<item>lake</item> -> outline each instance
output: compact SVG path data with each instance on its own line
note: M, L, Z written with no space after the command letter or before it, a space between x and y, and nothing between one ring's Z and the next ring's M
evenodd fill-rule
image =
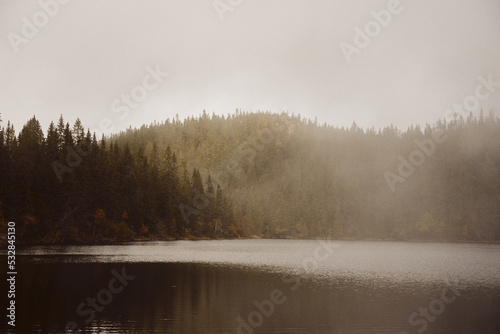
M54 246L31 246L18 249L17 257L16 305L17 309L15 333L60 333L72 328L83 333L365 333L500 333L500 245L492 244L422 243L412 242L286 240L216 240L210 241L139 242L110 245ZM10 332L6 322L2 320L0 329L1 333ZM7 291L6 279L2 279L2 291ZM7 307L6 298L2 298L3 310ZM1 258L6 262L4 251Z

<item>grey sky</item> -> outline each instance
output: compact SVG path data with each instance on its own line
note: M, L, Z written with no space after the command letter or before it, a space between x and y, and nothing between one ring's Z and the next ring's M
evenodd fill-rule
M474 92L480 75L500 82L500 0L400 1L400 10L368 45L352 56L349 64L339 45L344 42L354 45L355 27L361 28L374 19L370 13L387 9L389 1L257 0L219 0L237 5L224 13L221 21L212 0L145 1L141 0L74 0L60 7L26 44L19 44L17 54L9 38L9 32L22 37L23 16L31 22L41 9L39 1L1 0L0 8L0 112L4 123L13 120L17 132L33 114L40 119L45 132L51 119L56 121L61 113L70 124L79 116L86 127L98 130L102 119L109 119L117 130L174 117L178 113L181 118L201 113L204 108L210 113L226 114L238 108L249 111L256 110L288 111L335 125L350 125L354 119L362 127L381 127L392 123L402 128L415 124L432 123L445 114L445 110ZM149 68L158 66L170 74L127 115L113 112L111 103L141 84ZM500 107L500 86L481 105L486 112ZM41 0L46 3L56 0Z

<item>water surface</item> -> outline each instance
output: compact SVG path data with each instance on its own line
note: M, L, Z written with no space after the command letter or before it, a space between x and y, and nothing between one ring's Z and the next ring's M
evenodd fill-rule
M18 254L18 321L15 333L32 333L64 332L65 325L74 321L82 332L95 333L364 333L415 333L419 330L426 333L500 333L500 245L347 241L277 240L225 240L221 241L188 241L131 243L115 245L73 246L41 246L24 248ZM119 293L106 293L112 278L117 287L116 272L133 277ZM111 300L95 313L90 321L88 299L99 296L103 298L111 296ZM83 302L85 307L79 310L87 311L84 317L78 314L77 307ZM426 316L418 313L422 310L429 312ZM1 331L5 332L8 328L2 324Z

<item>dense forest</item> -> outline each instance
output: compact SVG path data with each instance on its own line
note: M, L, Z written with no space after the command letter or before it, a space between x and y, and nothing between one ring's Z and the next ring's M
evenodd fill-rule
M354 123L348 128L323 124L295 115L260 112L249 113L238 110L227 116L203 114L180 121L178 117L98 139L77 120L72 126L61 117L57 124L51 123L45 135L36 117L31 118L17 135L9 122L0 129L0 224L4 230L8 221L16 221L19 239L26 242L105 242L118 240L196 238L308 238L471 241L500 241L500 119L491 112L486 116L481 113L438 122L424 127L412 126L404 132L392 126L381 129L362 129Z

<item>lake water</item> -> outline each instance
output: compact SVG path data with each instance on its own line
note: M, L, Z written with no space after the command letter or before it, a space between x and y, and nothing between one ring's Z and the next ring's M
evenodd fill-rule
M280 240L227 240L221 241L186 241L130 243L115 245L69 246L38 246L19 249L17 256L18 269L16 292L17 315L15 333L62 333L67 326L83 333L358 333L500 333L500 245L349 241ZM3 334L10 331L3 315L0 330ZM6 291L5 278L1 282L2 291ZM8 307L3 296L1 309ZM1 260L6 262L6 255L2 253Z

